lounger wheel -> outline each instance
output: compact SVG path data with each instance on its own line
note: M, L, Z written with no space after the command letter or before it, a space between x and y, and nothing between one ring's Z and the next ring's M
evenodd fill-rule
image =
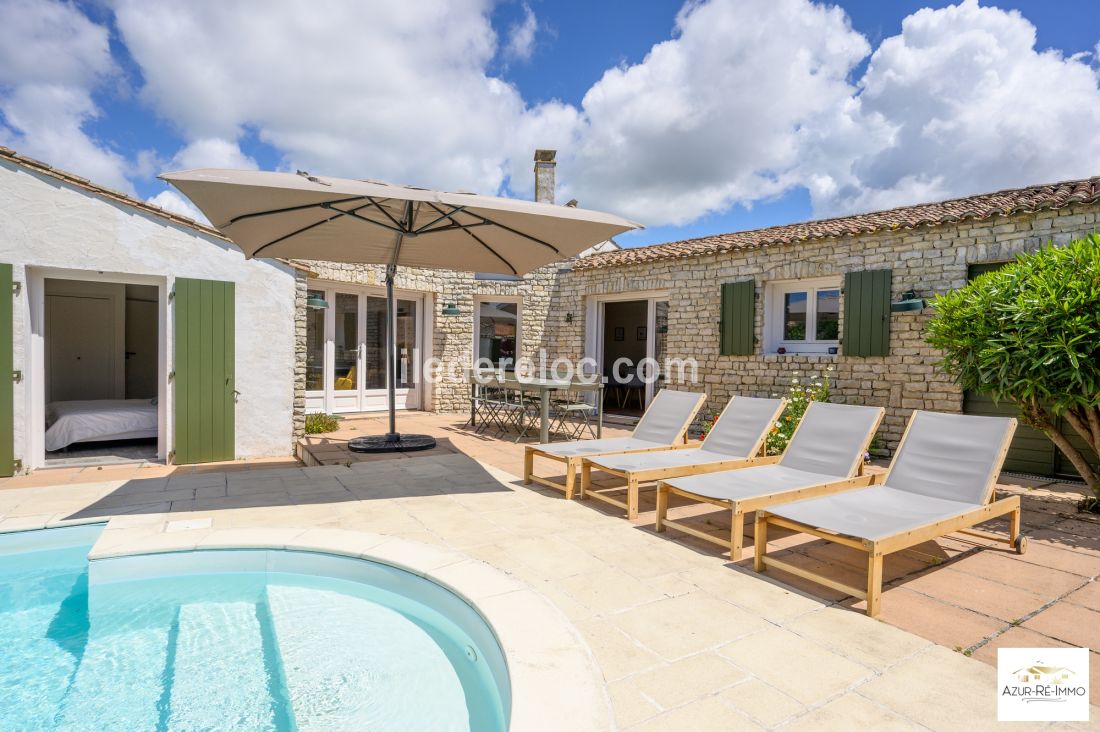
M1028 537L1024 535L1019 535L1014 541L1013 545L1017 554L1023 555L1027 551L1028 543Z

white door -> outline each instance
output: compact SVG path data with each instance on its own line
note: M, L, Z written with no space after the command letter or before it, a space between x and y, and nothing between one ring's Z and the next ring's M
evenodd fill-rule
M114 321L114 304L109 298L77 297L51 295L46 297L46 337L47 401L93 400L119 398L115 388L116 376Z
M326 307L312 307L307 315L307 410L336 413L387 410L386 298L375 290L356 290L346 286L332 285L310 291L311 300L324 300ZM396 338L398 353L396 404L399 409L416 409L420 407L420 353L419 348L423 310L421 297L397 297L397 323Z
M655 292L648 296L619 295L602 298L589 310L589 326L593 329L586 348L590 357L596 358L602 373L609 379L604 409L610 413L639 414L664 385L669 303L668 294ZM615 384L611 369L618 358L627 358L631 365L621 369L621 375L627 377L623 384ZM656 363L656 374L645 373L654 368Z

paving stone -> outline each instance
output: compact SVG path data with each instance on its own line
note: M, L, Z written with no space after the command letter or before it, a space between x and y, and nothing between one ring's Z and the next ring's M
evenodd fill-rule
M631 680L638 689L664 709L680 706L700 697L710 695L749 678L746 673L715 653L703 653L633 676Z

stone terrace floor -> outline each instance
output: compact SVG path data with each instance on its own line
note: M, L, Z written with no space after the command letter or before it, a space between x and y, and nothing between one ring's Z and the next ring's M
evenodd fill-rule
M1024 531L1029 537L1029 550L1021 557L1003 545L957 534L892 555L885 559L881 621L995 666L997 647L1091 647L1092 677L1099 681L1091 696L1095 705L1100 699L1100 607L1100 517L1077 514L1075 504L1083 495L1084 485L1006 475L1001 477L998 494L1018 494L1022 498ZM440 442L434 453L462 453L517 476L523 476L523 445L489 435L479 436L464 428L465 416L416 413L399 416L400 430L433 434ZM863 585L864 556L852 549L773 529L772 545L785 548L774 555L857 586ZM306 461L330 465L376 458L348 452L345 441L357 435L385 432L385 419L373 417L344 420L339 432L305 438ZM865 603L774 569L767 571L774 578L830 605L861 610ZM684 504L671 514L696 517L688 523L721 537L728 537L728 515ZM721 559L720 548L671 529L660 537L680 543L710 558ZM643 488L641 510L634 526L652 536L655 491ZM598 501L586 501L584 507L625 521L614 507ZM752 575L752 545L747 538L745 556L736 566ZM605 436L625 435L626 429L605 428ZM552 471L552 463L538 461L535 470ZM1003 531L1008 525L1003 520L984 527ZM601 474L593 473L593 482L600 485ZM746 526L747 537L752 533L751 520ZM400 459L415 459L414 453Z
M522 446L463 431L461 416L413 413L398 417L400 430L434 433L441 444L431 452L359 460L342 446L347 437L384 431L383 418L345 420L341 432L306 439L308 469L275 462L251 462L175 469L153 466L124 469L40 471L31 476L0 481L0 532L127 515L127 523L144 526L153 547L162 532L178 547L182 530L198 548L213 530L232 529L261 542L267 529L354 528L453 549L513 575L553 602L585 638L605 679L618 728L633 730L764 729L979 729L995 727L995 647L1079 645L1100 649L1100 594L1094 579L1100 572L1100 523L1074 514L1077 486L1028 483L1005 476L1002 489L1022 495L1031 548L1022 558L999 547L982 550L971 538L949 537L887 559L882 623L866 618L852 600L776 571L757 576L749 558L733 565L713 546L673 532L661 536L652 532L652 491L643 491L643 514L632 524L601 502L566 502L560 493L521 485ZM791 561L809 563L857 582L860 561L834 547L776 531L776 543ZM724 535L723 518L710 521L703 511L693 519L697 525Z

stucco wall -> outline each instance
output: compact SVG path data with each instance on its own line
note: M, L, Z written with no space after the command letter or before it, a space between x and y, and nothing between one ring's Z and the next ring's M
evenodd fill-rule
M289 455L292 451L295 357L294 335L295 273L291 267L268 260L246 261L241 253L226 242L127 206L107 200L7 162L0 162L0 261L13 263L14 279L24 285L14 304L15 366L29 377L15 386L16 458L26 460L31 374L27 357L31 296L26 287L28 267L87 271L92 276L109 277L113 273L155 277L170 292L176 277L228 280L236 282L236 387L240 394L236 409L236 453L238 457ZM169 304L166 327L168 372L174 360L171 308ZM172 444L172 388L168 385L168 449Z

